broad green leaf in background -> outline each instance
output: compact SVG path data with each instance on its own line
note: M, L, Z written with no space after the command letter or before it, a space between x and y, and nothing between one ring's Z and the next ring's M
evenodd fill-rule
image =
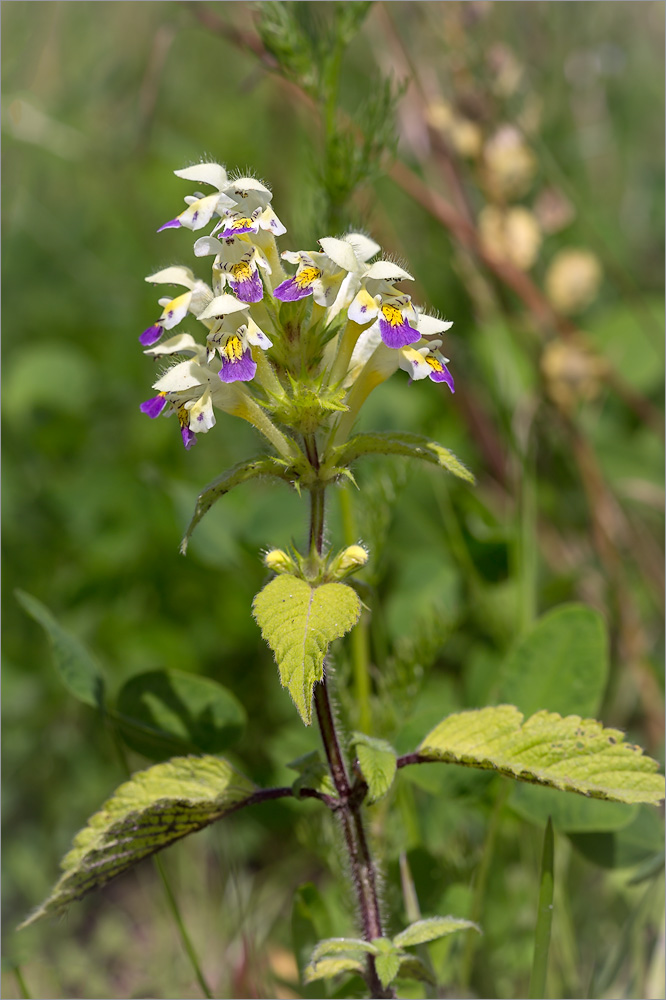
M576 848L589 860L600 867L609 868L628 868L645 862L664 854L664 821L657 811L647 806L641 806L630 823L617 830L602 829L588 832L573 832L568 835Z
M283 462L270 456L263 456L238 463L207 485L197 497L194 513L181 543L181 552L185 555L190 537L197 525L215 502L235 487L251 479L267 476L273 476L290 482L290 476L287 468Z
M295 796L299 795L302 788L312 788L325 794L335 796L336 792L329 770L319 752L314 750L290 762L287 766L291 769L297 771L300 776L292 783L292 791Z
M664 367L663 337L657 333L664 326L664 301L662 296L643 299L642 307L651 313L657 336L650 336L650 324L643 320L633 301L626 299L598 312L586 326L587 335L602 355L610 361L626 381L639 391L646 393L656 392L663 383Z
M396 771L396 753L392 746L387 741L371 737L359 732L355 732L351 742L355 750L363 777L368 786L368 799L370 803L375 802L387 793L393 782Z
M513 706L505 705L459 713L448 717L426 736L417 752L422 760L436 760L493 770L516 779L612 801L629 803L640 802L656 804L664 798L664 777L656 773L659 763L643 754L639 747L623 742L623 735L619 730L605 729L599 722L574 716L563 718L559 714L542 711L523 722L523 715Z
M373 454L396 455L420 459L440 467L471 484L475 482L474 476L451 451L421 435L405 432L369 432L355 435L334 451L331 461L336 465L348 465L360 457Z
M100 887L144 858L176 841L209 825L248 800L256 789L253 784L223 759L206 756L174 759L134 774L130 780L119 787L98 813L91 817L86 827L77 834L72 849L62 861L63 874L48 898L21 926L25 926L48 914L61 912L73 901Z
M190 753L219 753L234 743L242 734L246 721L246 714L242 706L232 693L212 679L175 670L156 670L137 675L127 681L118 695L117 710L113 713L125 742L133 749L153 760L163 760L175 755L184 755Z
M254 599L253 611L264 638L274 653L278 665L282 686L287 687L303 721L308 726L311 722L313 685L323 677L323 662L330 642L341 637L353 627L360 616L361 606L359 598L351 587L338 583L330 583L315 587L303 580L289 575L281 575L270 581Z
M586 798L580 795L564 794L553 788L519 783L513 788L508 802L512 810L530 822L543 825L551 818L555 829L561 832L570 833L617 830L629 825L636 815L640 806L614 802L604 802L598 799Z
M17 599L26 612L43 627L50 639L55 667L60 678L69 691L81 701L93 707L101 707L104 699L104 681L100 667L90 652L79 639L62 628L49 609L34 597L17 589L16 594Z
M498 696L498 702L514 705L528 717L543 709L565 715L575 712L584 717L592 716L599 711L607 679L608 669L608 647L604 620L598 612L582 604L562 605L541 617L520 640L508 657L501 671Z
M481 933L479 926L473 922L468 920L451 916L441 917L437 916L416 921L394 937L394 944L401 948L414 946L441 938L458 931L471 929Z

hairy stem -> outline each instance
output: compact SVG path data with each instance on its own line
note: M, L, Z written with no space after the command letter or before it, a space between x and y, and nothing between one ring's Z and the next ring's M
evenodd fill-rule
M370 941L383 935L377 890L375 865L370 852L361 814L361 805L350 797L351 788L331 705L326 677L314 687L315 706L322 740L330 771L340 802L337 813L340 818L354 885L358 900L364 938ZM310 547L321 557L323 550L324 526L324 488L311 489ZM368 955L367 960L367 983L373 998L395 998L395 991L383 987L377 974L374 956ZM313 468L319 468L316 442L313 436L306 440L306 451Z

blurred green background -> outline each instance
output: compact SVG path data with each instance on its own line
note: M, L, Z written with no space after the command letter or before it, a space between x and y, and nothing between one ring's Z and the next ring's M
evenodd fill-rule
M266 579L258 551L304 540L304 502L285 488L251 484L224 498L199 527L185 559L177 549L199 488L261 444L245 425L227 416L187 454L172 421L148 421L139 411L155 372L136 339L157 318L155 289L142 278L171 262L192 265L189 234L155 229L177 213L186 190L171 171L206 157L255 173L273 187L275 209L288 228L281 249L313 248L327 210L317 112L240 44L273 4L159 2L10 2L2 6L4 469L3 708L4 940L3 997L17 996L16 963L35 997L185 997L199 994L166 912L160 885L148 864L73 908L67 918L16 934L12 928L47 894L72 837L124 777L107 730L59 685L43 633L15 602L15 587L35 595L98 654L112 692L139 671L169 667L217 679L235 693L249 714L248 727L230 755L258 783L291 781L284 763L319 745L316 731L303 731L250 614L251 599ZM367 588L374 731L405 751L447 711L491 703L498 671L514 642L537 616L566 601L583 601L600 611L608 626L612 665L599 717L663 757L662 441L659 432L663 379L663 3L375 3L345 56L341 105L353 117L383 76L408 80L396 117L397 157L423 185L457 205L492 249L530 276L581 332L561 338L390 175L391 156L376 164L378 177L343 206L348 223L363 226L416 276L412 297L455 322L446 342L457 393L397 376L374 395L363 414L364 426L427 433L455 451L479 478L475 490L419 467L376 461L359 470L353 531L371 546ZM171 849L164 858L216 996L300 996L290 930L293 894L302 883L315 883L336 935L353 930L351 903L326 872L345 869L326 816L312 803L278 803L239 816ZM637 834L639 846L602 867L598 848L561 835L552 968L553 996L660 996L658 950L663 879L629 883L637 863L651 862L658 839L648 819ZM410 782L401 778L391 800L371 810L371 827L385 845L385 897L402 920L398 858L406 852L424 913L467 913L497 790L482 777ZM469 995L524 996L530 965L541 831L510 806L502 812L482 918L486 932ZM350 729L358 725L345 647L335 660L340 713ZM552 271L558 254L578 247L588 256L567 279ZM460 954L432 951L444 982L455 983ZM339 497L330 497L330 543L344 543ZM317 21L332 4L298 4Z

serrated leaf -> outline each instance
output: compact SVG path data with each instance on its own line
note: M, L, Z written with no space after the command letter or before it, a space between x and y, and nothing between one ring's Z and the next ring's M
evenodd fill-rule
M593 715L599 710L606 685L608 670L608 645L604 620L598 612L583 604L562 605L542 616L526 634L522 636L502 667L497 701L514 705L528 716L542 709L558 712L564 716L574 711L584 717Z
M393 942L397 947L405 948L435 940L461 930L473 929L480 933L480 929L478 925L468 920L450 916L442 917L438 916L419 920L413 923L393 938Z
M127 782L122 784L75 838L72 850L66 855L61 864L64 873L47 899L21 926L25 926L50 913L61 912L73 901L102 886L147 856L216 821L248 799L256 789L251 782L233 768L225 759L206 756L178 758L137 773Z
M313 951L311 958L311 963L316 964L324 957L334 956L343 954L353 956L362 956L366 954L376 954L378 950L376 944L357 938L331 938L319 942Z
M365 971L365 963L360 960L349 957L331 957L322 959L315 965L308 965L304 971L304 982L308 984L316 980L323 979L330 979L343 972L356 972L363 975Z
M352 744L355 748L362 775L368 787L368 796L370 804L375 802L388 792L393 782L396 771L396 752L387 741L371 737L357 731L353 736Z
M406 432L369 432L355 435L342 445L335 449L331 461L338 466L348 464L365 455L378 454L391 454L420 459L443 468L464 481L474 484L475 480L474 476L452 452L441 445L423 436Z
M631 803L638 802L657 804L664 798L664 777L656 773L659 763L644 755L640 747L623 742L624 734L617 730L604 728L598 721L572 716L564 718L555 713L538 712L526 721L515 706L504 705L450 715L426 736L418 750L420 759L445 761L485 769L491 769L513 778L612 801Z
M401 962L401 956L394 950L387 949L375 957L375 965L378 976L383 987L387 988L396 977L399 971Z
M275 655L282 685L288 689L305 725L311 724L313 685L323 677L323 663L329 644L349 631L359 619L361 608L360 601L352 587L338 583L330 583L314 587L305 581L290 575L281 575L272 580L254 599L253 611L263 636Z
M232 693L213 679L174 670L156 670L136 675L127 681L118 695L116 711L112 713L117 722L120 733L131 748L154 760L162 760L172 756L193 753L220 753L234 743L242 733L246 722L246 714L242 706Z
M104 681L100 667L90 652L80 640L62 627L47 607L34 597L17 589L16 594L17 599L26 612L43 627L50 639L55 667L62 682L73 695L81 701L93 707L101 707L104 699Z
M290 483L293 474L287 466L279 460L269 456L265 456L238 463L207 485L197 497L194 513L181 543L180 550L182 554L186 553L189 540L195 528L214 503L235 487L251 479L267 476L277 477Z

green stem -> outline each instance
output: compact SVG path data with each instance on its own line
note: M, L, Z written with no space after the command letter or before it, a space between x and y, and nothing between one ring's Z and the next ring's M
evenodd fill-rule
M32 1000L31 995L29 991L21 970L18 965L13 965L13 971L18 983L21 996L24 1000Z
M554 872L554 842L552 821L549 817L545 832L542 858L539 901L535 935L534 954L529 989L529 1000L543 1000L545 994L553 912Z
M184 948L189 958L194 973L203 994L208 1000L213 1000L214 995L207 983L202 971L199 960L184 922L176 899L160 857L154 856L152 860L162 882L167 899L168 906L174 920ZM107 716L111 730L114 745L123 769L129 778L131 774L126 755L117 730L111 719Z
M186 928L177 902L160 858L156 856L153 860L165 891L169 908L181 938L182 943L187 953L200 988L207 1000L213 1000L213 995L203 975L198 958Z
M356 627L351 634L351 648L356 702L359 713L359 725L362 732L370 733L372 724L370 697L371 689L369 667L369 648L368 625L367 617L363 613ZM349 487L344 487L339 491L343 531L343 535L346 545L353 545L357 540L350 491Z
M503 781L496 797L483 848L482 856L477 875L471 909L470 919L478 923L482 915L487 883L494 854L494 850L504 805L510 790L509 782ZM473 957L477 943L475 939L476 935L468 934L465 941L459 980L461 987L466 988L469 984L471 977Z

